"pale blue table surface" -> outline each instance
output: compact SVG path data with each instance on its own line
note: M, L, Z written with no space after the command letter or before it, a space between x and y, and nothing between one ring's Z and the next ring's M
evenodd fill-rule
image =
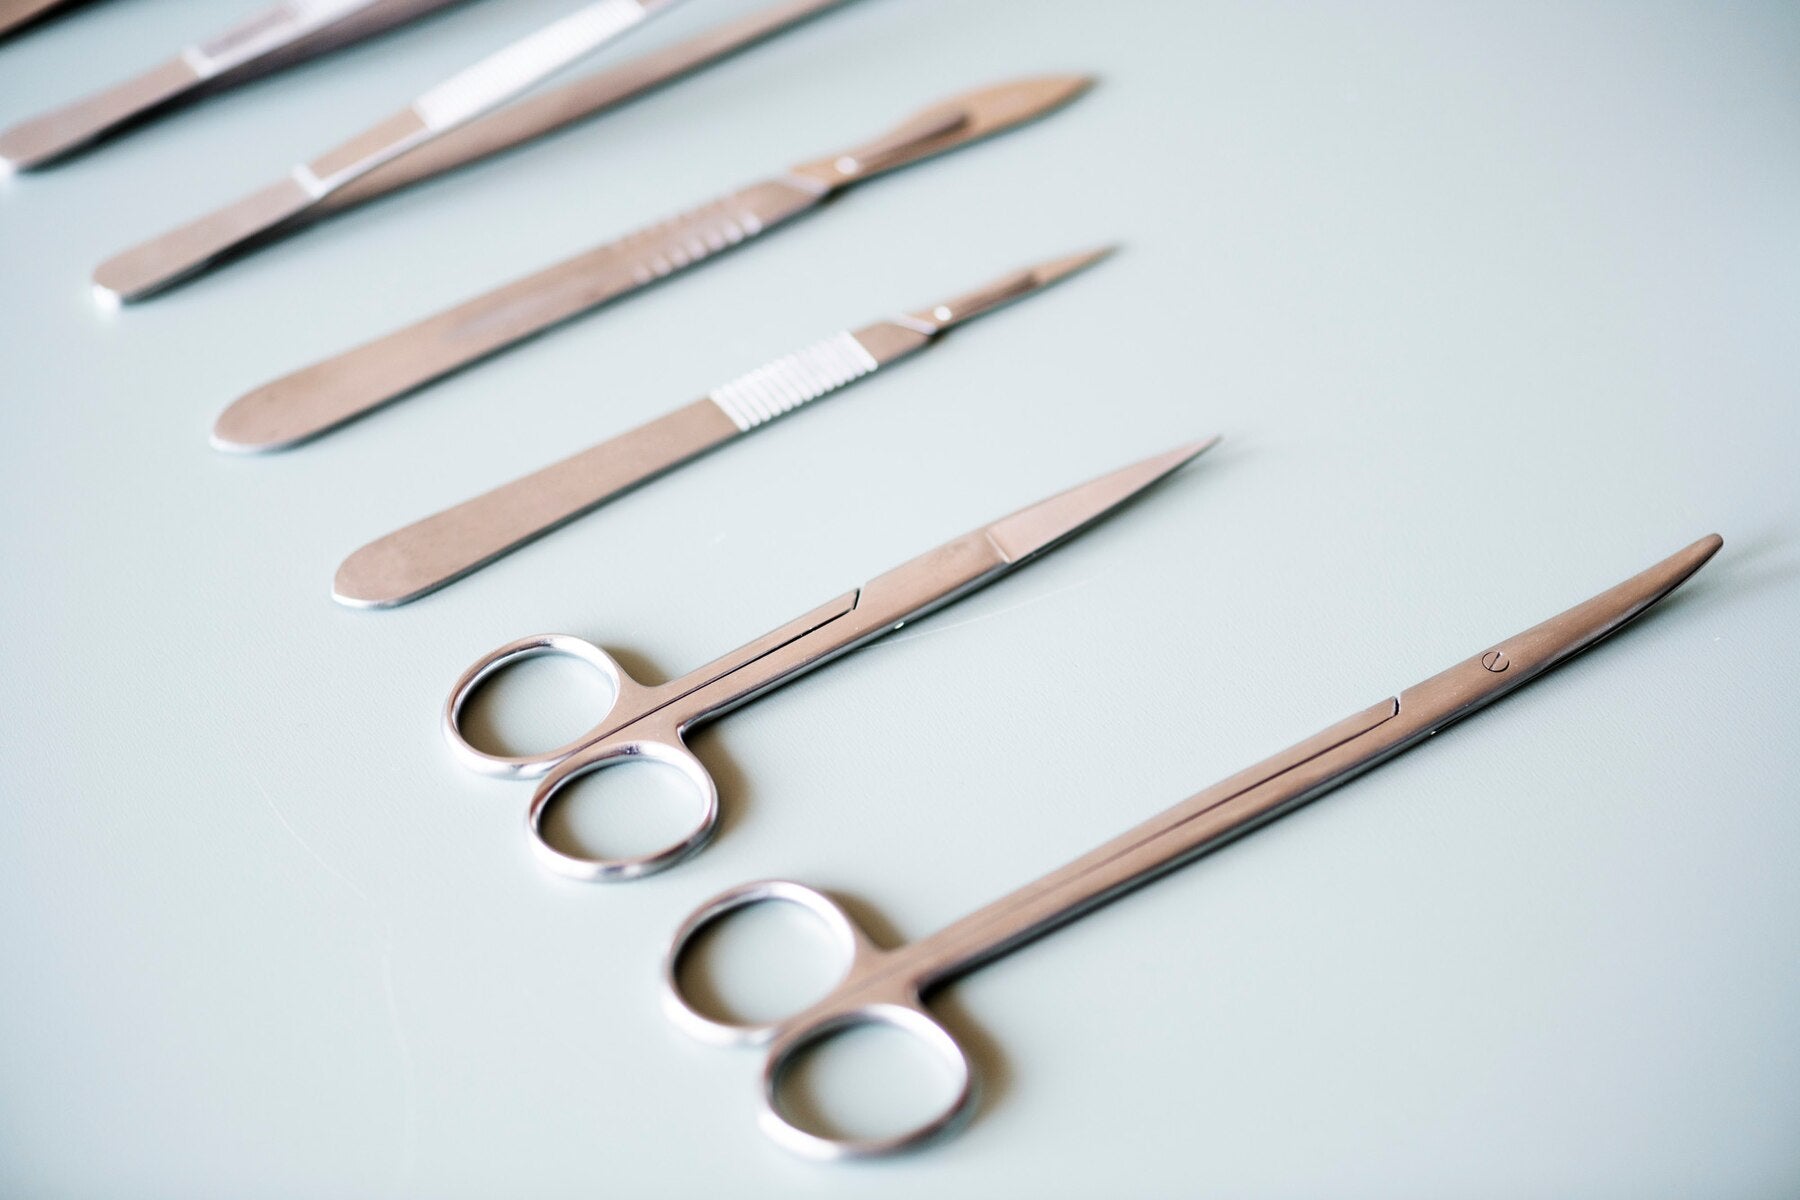
M1791 4L1319 4L865 0L686 83L514 155L323 225L147 304L103 315L85 281L100 258L266 181L487 50L572 7L570 0L486 0L245 89L0 189L0 607L7 714L0 726L0 1192L8 1196L1791 1196L1800 1191L1800 125L1800 9ZM987 1094L963 1136L907 1160L835 1169L788 1158L752 1122L757 1056L692 1044L659 1011L655 976L667 934L701 897L761 875L800 877L854 899L898 937L921 935L1211 782L1717 530L1727 548L1675 601L1605 647L1318 804L956 984L941 1011L975 1046ZM520 835L527 788L459 772L435 728L444 690L476 653L544 628L596 638L657 679L686 670L971 525L1136 456L1218 430L1226 443L1157 493L1028 570L706 728L694 745L724 783L725 831L704 856L651 882L597 889L546 878ZM854 191L825 212L288 455L247 461L208 448L216 410L251 385L783 166L850 144L949 91L1044 70L1098 72L1094 93L1044 123ZM668 478L408 610L354 613L328 599L335 563L376 535L644 419L829 331L938 299L1023 262L1113 239L1115 260ZM103 0L0 46L0 124L111 81L232 20L250 0ZM751 10L751 0L692 0L604 62ZM840 1098L874 1120L911 1093L869 1084ZM787 959L773 951L725 965L761 987Z

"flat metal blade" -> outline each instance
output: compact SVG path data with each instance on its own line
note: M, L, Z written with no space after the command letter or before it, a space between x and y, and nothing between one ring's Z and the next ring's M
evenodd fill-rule
M1723 545L1721 536L1714 534L1701 539L1629 579L1401 693L1399 698L1401 725L1435 731L1489 703L1597 643L1643 613L1703 566Z
M983 531L1010 563L1019 563L1070 536L1175 471L1219 442L1218 436L1184 445L1119 469L1030 506L984 527Z

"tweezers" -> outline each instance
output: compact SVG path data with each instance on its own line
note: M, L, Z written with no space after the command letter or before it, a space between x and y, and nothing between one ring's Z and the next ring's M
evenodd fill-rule
M504 152L579 121L617 107L733 55L819 15L846 5L851 0L784 0L670 46L519 101L446 132L344 184L299 213L258 232L257 242L295 229L313 219L325 217ZM228 248L233 252L250 249L247 240ZM205 261L193 264L194 272L208 265Z
M102 299L130 300L162 288L193 272L247 240L299 215L333 192L406 153L512 99L678 1L674 0L595 0L494 53L421 94L411 104L309 162L294 166L285 179L101 264L93 278Z
M241 451L273 450L296 445L586 312L711 258L815 208L849 187L1032 121L1068 103L1092 85L1087 75L1047 75L976 89L929 106L873 140L738 189L694 209L589 250L375 340L262 385L230 403L214 424L213 443L217 448Z
M169 59L130 79L24 121L0 132L0 160L18 170L44 165L183 98L231 86L388 30L459 0L288 0L251 16L210 39L187 46Z

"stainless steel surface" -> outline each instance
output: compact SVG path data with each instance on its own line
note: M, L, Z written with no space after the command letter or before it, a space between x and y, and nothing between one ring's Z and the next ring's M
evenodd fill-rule
M315 212L322 215L352 206L505 151L596 114L607 111L759 43L816 16L842 7L851 0L784 0L613 68L580 78L539 95L530 96L445 133L354 180L320 201Z
M706 397L365 545L341 563L333 582L333 598L352 607L389 607L408 602L456 580L681 463L926 346L941 331L1045 287L1105 256L1108 250L1068 256L1017 271L975 291L911 315L844 332L758 368L712 390Z
M595 0L587 5L470 66L420 95L413 103L316 158L292 168L290 180L274 186L306 197L301 204L268 205L269 188L102 262L93 281L104 297L133 301L158 291L197 271L254 236L273 229L340 187L517 95L603 46L678 0Z
M71 0L0 0L0 36L6 35L48 15L55 10L71 6Z
M129 79L0 130L0 160L22 170L44 165L180 98L284 66L308 56L350 42L440 8L457 0L290 0L258 12L216 36L188 46L166 60Z
M820 204L827 196L877 172L856 166L867 146L805 165L525 277L369 343L280 378L241 397L220 415L212 435L220 449L281 449L316 436L452 372L731 247ZM1045 114L1070 101L1090 85L1088 77L1058 75L1021 80L968 92L931 107L870 144L881 148L883 171L964 145ZM943 131L945 113L958 118L954 131Z
M0 753L0 1197L682 1197L991 1200L1219 1195L1237 1200L1800 1196L1800 738L1800 405L1795 404L1800 6L1778 2L1536 5L875 0L850 6L631 107L364 209L108 321L81 288L99 257L282 172L289 149L316 148L580 0L479 0L404 33L244 90L0 191L0 314L9 414L0 442L0 614L9 707ZM794 878L844 898L884 948L935 931L1190 794L1717 529L1729 545L1644 622L1368 778L934 993L931 1010L969 1046L982 1097L966 1130L931 1153L825 1171L770 1144L751 1117L759 1054L712 1051L666 1022L652 985L667 937L701 900L752 878ZM518 829L530 788L456 767L436 728L447 685L475 653L536 629L583 634L660 683L990 515L1218 425L1226 442L1089 537L691 736L723 793L720 836L678 871L603 893L542 874ZM965 82L1080 66L1106 83L1043 127L884 181L827 214L457 379L346 436L263 462L213 452L205 431L232 395L797 157L831 148ZM400 614L349 613L326 597L333 568L359 543L652 417L783 348L1051 251L1116 238L1126 251L1067 287L695 464ZM151 57L266 0L92 0L0 43L0 126ZM761 1015L814 979L799 912L773 908L722 928L687 972ZM928 1082L854 1038L800 1079L857 1133L893 1131ZM526 747L539 712L585 714L580 664L544 659L501 681L474 713ZM597 808L647 767L582 788L551 825L637 844L675 808ZM568 73L571 80L765 6L769 0L702 0Z
M1215 439L1186 445L1127 466L1047 499L931 550L728 654L664 685L638 683L603 649L565 634L534 635L503 645L473 663L453 685L443 711L442 730L458 761L476 772L506 778L543 778L530 803L527 822L537 860L557 874L585 881L625 881L665 869L702 849L715 830L718 812L717 784L683 741L688 730L994 580L1084 528L1213 446ZM641 856L607 858L568 853L551 845L542 830L546 813L564 788L597 770L646 759L676 768L703 800L698 822L673 844ZM614 700L599 724L567 744L547 752L524 755L494 754L474 746L461 728L465 707L478 688L508 666L549 653L574 657L599 669L613 686Z
M719 1044L769 1044L758 1119L765 1132L792 1151L819 1159L870 1157L915 1147L950 1130L967 1116L975 1093L967 1054L923 1005L926 992L1340 785L1586 649L1642 613L1697 571L1723 544L1712 534L1617 586L1197 794L1067 865L917 942L881 950L833 900L814 890L788 881L763 881L728 890L703 904L676 932L664 960L664 1006L679 1024L700 1039ZM698 935L727 913L765 902L797 903L823 919L848 963L843 978L827 996L788 1019L762 1023L739 1022L702 1012L684 992L680 974L683 956ZM783 1110L780 1093L784 1074L800 1054L845 1030L870 1023L891 1026L913 1035L946 1064L956 1082L950 1102L938 1114L909 1131L882 1138L851 1138L807 1128Z

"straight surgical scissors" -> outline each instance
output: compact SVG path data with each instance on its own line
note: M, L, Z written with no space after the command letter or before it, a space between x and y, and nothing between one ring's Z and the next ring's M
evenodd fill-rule
M454 684L443 713L443 730L453 751L471 770L503 777L544 777L529 806L527 824L539 860L556 873L587 881L628 880L672 866L699 850L710 839L718 818L718 792L712 777L682 741L686 730L699 721L720 714L1000 577L1068 538L1211 447L1215 439L1186 445L1122 468L1047 499L931 550L728 654L666 684L649 686L632 679L608 653L584 640L556 633L527 637L502 646L474 663ZM700 822L676 843L644 856L614 858L571 855L551 846L541 828L547 811L561 789L590 772L634 760L658 762L674 768L702 798ZM508 664L545 654L570 656L593 666L612 683L612 707L593 728L565 746L540 754L515 757L487 753L471 744L461 727L466 704L479 686Z
M833 1159L879 1155L915 1146L954 1127L973 1105L973 1077L967 1056L952 1035L924 1007L923 994L1338 786L1569 659L1635 618L1698 570L1723 544L1714 534L1596 596L1189 798L1060 869L919 941L890 950L878 948L848 913L825 894L795 882L773 880L740 885L707 901L675 933L664 964L664 1006L676 1022L701 1040L722 1044L766 1044L769 1048L762 1075L761 1126L775 1140L806 1157ZM797 905L823 921L847 962L845 974L829 994L786 1020L754 1025L707 1013L684 991L680 967L695 938L729 913L772 901ZM942 1112L912 1130L881 1138L851 1138L807 1128L781 1104L782 1080L801 1055L848 1028L885 1024L919 1040L947 1064L956 1081L954 1095Z

